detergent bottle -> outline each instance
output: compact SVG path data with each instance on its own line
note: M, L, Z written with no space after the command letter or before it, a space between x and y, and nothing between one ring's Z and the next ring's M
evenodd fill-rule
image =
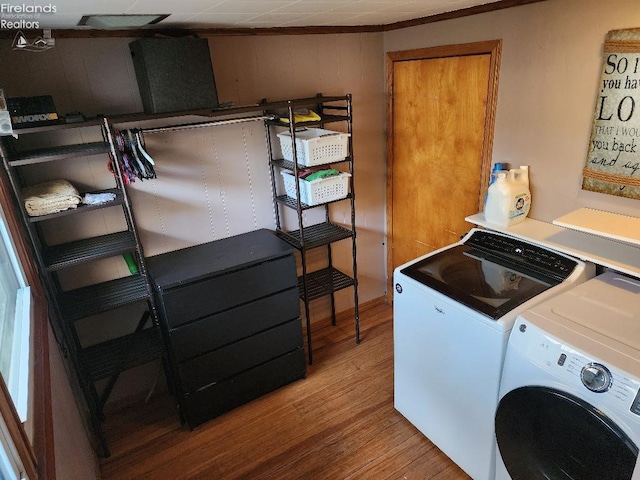
M502 171L508 171L510 167L508 163L495 163L493 166L492 173L491 171L488 188L489 187L495 182L495 181L497 177L497 172ZM485 196L484 205L486 206L487 199L488 195L488 190L486 195Z
M528 168L521 168L517 169L512 169L508 171L498 171L496 174L496 180L489 188L484 212L486 221L503 227L507 227L515 225L521 222L525 219L529 212L531 204L531 197L529 189Z
M519 171L518 175L520 176L520 180L526 185L527 189L529 189L529 167L525 165L526 166L521 166L516 170L520 170Z
M522 200L521 204L522 206L522 212L518 213L523 217L521 221L528 216L531 206L531 195L529 183L529 166L520 166L520 168L515 170L514 174L516 180L520 186L520 193Z

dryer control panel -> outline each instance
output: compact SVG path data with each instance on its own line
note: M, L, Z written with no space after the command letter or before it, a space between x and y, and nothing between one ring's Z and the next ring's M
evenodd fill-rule
M528 322L520 319L511 335L509 349L517 351L548 374L555 376L563 386L571 387L573 394L599 405L607 404L616 409L623 409L640 417L640 381L612 367L599 359L588 356L571 346L560 341Z
M640 416L640 390L636 395L635 399L634 400L630 409L630 411L636 415Z

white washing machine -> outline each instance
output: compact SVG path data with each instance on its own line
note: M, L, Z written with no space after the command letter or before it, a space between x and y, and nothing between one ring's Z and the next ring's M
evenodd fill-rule
M636 465L640 443L640 280L612 272L607 272L522 313L518 318L509 340L500 390L500 400L495 419L497 445L496 480L572 479L577 480L624 480L640 478L640 469Z
M461 241L398 267L394 273L394 407L475 480L493 480L495 468L494 416L498 399L500 377L508 338L518 312L594 276L594 266L564 255L499 233L474 228Z

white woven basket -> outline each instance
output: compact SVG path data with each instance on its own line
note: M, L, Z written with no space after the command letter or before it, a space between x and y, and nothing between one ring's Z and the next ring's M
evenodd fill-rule
M341 199L346 197L348 193L348 181L351 174L343 172L338 175L314 180L310 182L303 179L299 179L300 191L300 201L308 205L316 205ZM287 171L281 171L284 181L286 195L295 199L296 195L295 178L293 174Z
M295 133L296 143L297 163L306 166L311 166L331 163L344 160L348 153L348 142L349 134L343 133L317 128L309 128ZM289 131L283 132L277 134L279 138L283 156L285 160L293 161L293 152L291 136Z

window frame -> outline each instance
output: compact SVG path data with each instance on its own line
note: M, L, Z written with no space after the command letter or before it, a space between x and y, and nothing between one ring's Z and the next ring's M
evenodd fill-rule
M7 225L4 209L0 209L0 238L2 242L1 247L7 264L4 268L12 269L12 276L17 283L14 298L14 322L12 326L11 345L4 344L8 339L3 339L2 348L8 348L10 355L8 370L3 372L3 377L11 394L14 404L23 423L28 421L30 391L31 350L30 339L33 319L31 313L32 304L31 289L28 283L23 269L17 254L15 245Z
M26 232L20 219L10 187L6 172L1 168L0 181L0 198L7 225L7 229L13 240L17 256L23 270L27 284L31 287L32 303L32 318L31 353L33 361L33 397L30 403L33 422L33 437L30 441L14 405L4 380L0 376L0 413L23 466L26 477L30 480L55 480L55 462L51 397L50 361L49 354L49 331L47 301L27 238Z

